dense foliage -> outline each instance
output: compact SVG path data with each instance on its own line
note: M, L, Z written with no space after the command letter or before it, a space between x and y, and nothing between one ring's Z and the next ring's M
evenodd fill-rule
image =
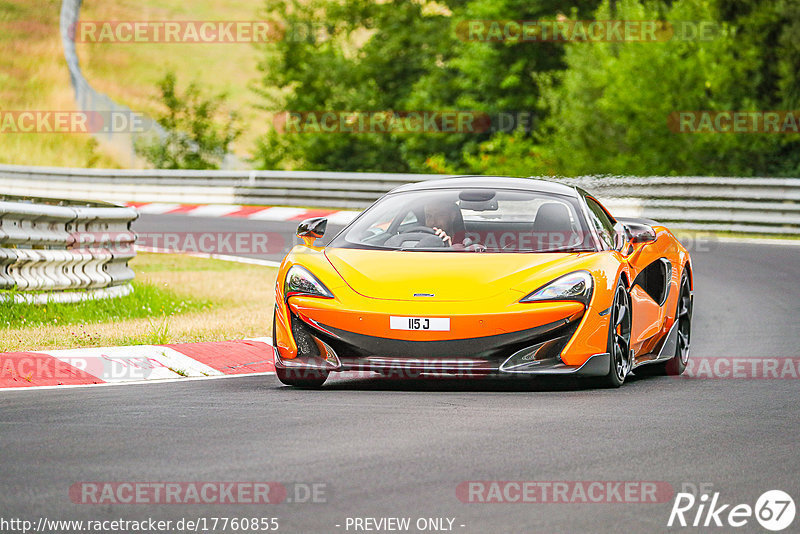
M259 167L365 171L489 173L520 175L550 175L609 174L794 175L800 173L800 135L791 133L689 133L677 131L667 122L679 111L794 111L800 102L800 41L800 0L573 0L569 3L553 0L382 0L265 0L265 14L285 30L284 38L264 46L258 90L265 108L276 114L276 126L283 111L304 112L467 110L492 117L492 128L446 133L289 131L269 124L257 150L256 163ZM521 41L512 39L467 39L463 28L470 21L496 21L607 20L658 21L674 33L654 42ZM498 117L523 118L515 122L499 124Z

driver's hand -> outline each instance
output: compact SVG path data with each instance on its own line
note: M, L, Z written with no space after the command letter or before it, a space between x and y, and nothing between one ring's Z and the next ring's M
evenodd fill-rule
M445 231L436 227L433 227L434 232L437 236L441 238L443 242L447 243L448 245L452 247L452 241L451 237L447 235Z

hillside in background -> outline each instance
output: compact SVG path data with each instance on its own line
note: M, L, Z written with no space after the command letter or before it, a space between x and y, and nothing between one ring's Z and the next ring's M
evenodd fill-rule
M590 174L634 175L797 176L800 172L800 79L796 74L800 68L800 2L757 0L576 0L568 4L555 0L215 0L189 3L176 0L85 0L81 13L82 22L251 21L268 18L289 31L287 37L258 47L249 42L207 44L135 42L78 43L77 51L86 80L97 90L124 106L151 116L164 117L156 83L169 72L177 74L177 94L193 83L207 96L228 93L225 110L238 112L242 134L231 147L240 161L262 169L280 169L570 176ZM59 38L59 0L0 0L0 110L71 110L75 109ZM131 157L117 161L108 148L80 134L1 134L0 161L49 165L104 166L127 165ZM520 20L583 27L579 20L649 22L669 31L651 40L636 37L587 39L577 34L565 39L512 39L480 34L467 38L459 29L469 22ZM466 111L490 119L488 126L460 131L349 130L353 112L377 112L376 117L414 111L435 113L450 110ZM169 123L179 148L163 143L163 152L200 151L217 116L201 104L199 118ZM342 132L270 128L272 113L337 111ZM689 124L675 127L675 117L754 119L732 131ZM174 118L187 116L182 97L168 98ZM297 32L314 28L312 40ZM154 164L171 167L155 157Z
M59 35L60 0L0 0L0 109L7 111L40 110L76 110L67 67L65 63ZM95 149L88 134L18 133L1 133L0 138L0 162L19 164L73 166L117 166L114 160L102 152L102 148Z
M245 132L234 147L236 154L245 159L263 129L257 126L266 118L254 106L257 99L249 87L256 75L257 48L249 43L212 44L122 43L79 43L77 48L83 73L93 87L119 103L152 116L160 109L156 84L169 70L176 73L180 88L194 81L210 93L227 92L229 108L240 113ZM60 0L0 0L0 110L77 111L59 36ZM208 20L253 20L257 18L260 2L237 0L187 3L176 0L114 1L84 0L81 15L81 21ZM0 145L0 163L92 167L118 167L128 162L117 162L113 154L86 134L4 133Z

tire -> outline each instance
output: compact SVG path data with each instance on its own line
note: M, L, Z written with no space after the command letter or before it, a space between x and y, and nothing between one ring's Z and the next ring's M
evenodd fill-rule
M659 376L670 375L677 376L684 372L688 361L691 335L691 321L693 304L688 274L684 268L681 279L675 319L678 323L678 337L675 354L669 360L652 364L646 364L636 369L635 373L640 376Z
M624 382L626 377L630 371L632 363L631 359L630 346L632 316L629 295L621 280L617 286L611 308L610 317L607 352L611 355L608 374L598 379L596 384L600 387L611 388L619 388Z
M296 387L308 389L313 389L321 387L327 379L330 371L320 370L290 369L276 367L276 375L283 384ZM276 337L276 316L277 310L275 310L273 317L273 323L272 338L274 344ZM277 351L277 347L273 350Z
M276 374L278 378L283 384L306 389L315 389L321 387L327 379L329 375L329 371L321 370L297 369L276 368Z

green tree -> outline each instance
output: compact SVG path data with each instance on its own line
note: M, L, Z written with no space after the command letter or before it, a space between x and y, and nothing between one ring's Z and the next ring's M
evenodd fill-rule
M795 37L800 29L800 1L791 0L575 0L566 6L557 0L391 0L266 0L265 11L287 30L286 38L265 46L261 63L262 78L259 89L265 109L272 111L362 111L467 110L489 114L533 114L537 120L515 131L434 133L287 134L270 127L260 141L255 162L262 168L289 167L329 170L465 172L522 175L630 174L793 175L800 171L798 135L693 133L674 133L667 122L673 112L688 111L793 110L800 101L800 46ZM606 20L658 20L680 29L685 21L706 22L715 30L709 38L681 35L662 42L527 42L464 39L463 24L473 20L549 20L562 18Z
M166 136L162 138L156 135L140 139L136 144L135 151L157 169L218 169L228 152L230 145L241 133L238 123L238 118L235 112L224 114L222 108L226 99L225 95L207 96L192 82L182 94L178 91L175 73L168 73L157 83L161 94L160 102L164 109L156 119L166 132Z
M457 171L467 172L473 170L463 160L476 153L480 144L496 137L504 138L504 125L499 124L498 117L531 117L530 125L542 119L543 111L538 105L540 97L539 74L565 69L563 42L500 40L486 38L490 21L533 21L554 20L561 15L589 19L601 0L577 0L566 5L560 0L470 0L462 5L454 7L450 22L446 52L442 57L441 68L432 70L415 85L410 101L412 107L426 105L438 109L470 110L487 113L494 121L490 131L443 136L435 139L423 135L409 136L405 143L405 152L413 167L422 168L428 155L432 152L439 154L435 161L446 162L447 167ZM471 37L467 26L473 21L478 22L478 27L484 29Z
M258 69L264 74L258 92L262 96L264 108L277 114L286 111L296 112L402 111L415 81L435 65L439 41L446 28L443 15L424 13L422 4L400 0L380 3L364 0L346 0L342 2L326 0L266 0L266 15L285 28L285 38L264 46L264 55ZM403 172L410 170L402 154L400 134L378 133L341 134L321 133L284 133L270 127L257 146L256 163L262 168L302 166L309 169L390 171Z
M716 3L699 0L679 0L671 4L623 0L615 2L615 15L606 0L595 15L598 20L609 18L648 20L662 17L676 25L683 21L720 21L713 39L674 39L659 43L576 43L566 46L567 70L539 76L542 92L541 104L548 114L533 139L521 139L517 136L498 136L483 144L477 157L465 156L475 172L490 172L511 166L514 174L531 175L625 174L648 175L710 174L715 175L797 174L797 135L694 133L674 133L668 126L669 115L677 111L719 111L792 109L793 80L779 75L791 64L790 42L784 51L770 42L769 34L784 35L790 17L782 18L763 6L727 22L720 17ZM747 16L770 21L750 25ZM764 64L777 61L777 68Z
M746 58L749 67L746 75L740 81L739 89L757 97L759 108L763 110L796 110L800 108L800 42L797 38L800 33L800 3L796 0L717 0L718 15L721 20L736 27L736 47L732 52L736 57ZM760 170L756 173L795 176L800 172L800 156L798 152L798 136L790 135L771 136L770 148L759 160Z
M532 112L540 95L533 76L538 72L564 68L562 43L520 43L465 40L459 27L471 20L536 20L557 17L561 3L554 0L445 0L440 2L397 0L378 2L363 0L266 0L265 13L286 29L286 38L265 46L260 70L264 73L258 90L268 111L383 111L477 111L494 116L502 112ZM490 139L493 131L456 133L342 134L287 134L270 128L260 141L256 159L260 167L291 166L332 170L430 171L429 159L434 153L451 167L462 168L462 153L475 152L480 142ZM586 17L600 0L579 0L569 13ZM314 38L297 39L298 35Z

